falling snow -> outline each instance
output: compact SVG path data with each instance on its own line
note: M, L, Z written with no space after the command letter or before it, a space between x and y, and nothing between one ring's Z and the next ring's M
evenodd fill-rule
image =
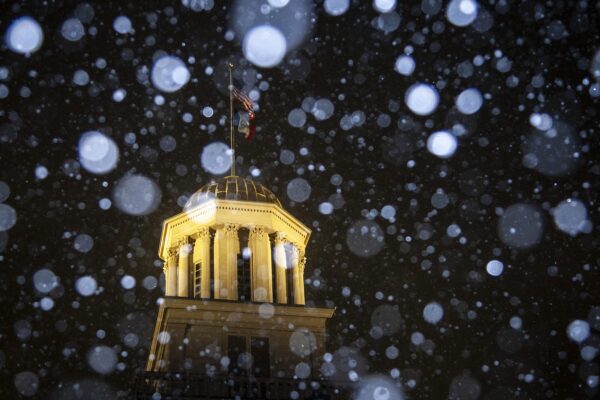
M282 324L290 339L282 344L293 358L286 370L269 372L290 378L283 398L309 398L312 389L335 386L344 398L376 400L433 399L595 399L600 393L599 157L600 59L598 1L545 1L421 0L410 2L391 0L184 0L173 2L6 2L1 9L3 23L0 68L0 296L3 312L0 335L0 398L101 399L128 398L137 375L145 369L155 328L158 342L179 353L181 371L172 381L201 372L212 378L239 365L247 375L257 361L249 350L235 357L213 342L196 355L186 351L195 337L153 327L156 315L165 298L166 279L159 251L162 221L177 215L200 223L206 215L193 215L190 209L215 195L197 196L198 188L234 173L271 189L277 207L310 229L304 276L306 312L322 306L334 310L324 349L316 345L320 335L311 324ZM236 131L244 121L236 102L232 120L229 107L229 62L232 84L251 99L256 133L250 141ZM280 308L294 313L295 306L255 302L256 325L278 322ZM229 335L227 321L214 324L215 337ZM274 253L273 263L291 265L292 257ZM240 263L252 259L251 248L240 246ZM158 384L148 399L167 399Z

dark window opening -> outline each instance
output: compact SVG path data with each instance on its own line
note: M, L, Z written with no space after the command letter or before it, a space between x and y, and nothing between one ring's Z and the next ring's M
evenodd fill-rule
M193 279L194 285L194 298L200 298L201 292L201 263L196 263L194 266L194 281Z
M249 231L246 229L239 229L238 234L239 242L241 251L237 259L237 275L238 297L239 301L251 301L251 277L250 258L248 252L244 252L244 248L248 247L248 243ZM246 253L246 257L244 257L244 253Z
M249 338L244 336L230 335L228 341L227 353L230 360L229 369L230 373L237 376L244 375L250 375L255 377L270 378L270 355L269 338L263 337L251 337ZM248 345L250 350L248 353Z
M210 253L209 251L210 257L209 256L210 262L210 298L213 299L215 298L215 291L214 286L215 278L214 251L214 236L211 232L210 243Z
M235 336L231 335L233 336L228 336L228 356L230 360L229 367L229 372L235 375L242 375L246 374L247 370L245 368L245 357L247 357L246 348L246 338L243 336Z
M269 343L269 339L264 337L252 337L251 340L250 346L253 359L252 371L252 375L256 377L270 377L270 360Z
M244 259L242 255L238 255L237 264L238 269L237 270L238 294L239 301L250 301L251 299L250 267L250 259Z
M293 268L292 270L291 268L286 270L287 292L287 296L288 304L294 304L294 291Z

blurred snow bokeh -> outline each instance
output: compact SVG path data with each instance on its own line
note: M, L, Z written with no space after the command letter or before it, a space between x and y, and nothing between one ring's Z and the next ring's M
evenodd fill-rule
M260 67L267 68L273 67L279 64L282 60L286 53L287 49L286 39L280 30L268 25L261 25L253 28L247 32L244 38L243 47L244 54L247 59L254 64Z
M327 349L317 348L314 330L290 324L288 349L297 358L286 371L294 376L291 398L300 398L319 382L351 384L356 399L450 398L455 399L597 398L600 390L600 310L598 294L598 117L600 90L597 1L557 2L449 0L396 1L304 0L183 0L169 4L91 2L6 3L0 64L0 282L8 321L0 331L0 392L8 398L112 399L121 397L135 371L144 368L157 307L162 301L164 286L163 262L156 254L162 221L199 199L192 197L198 188L229 173L234 162L238 175L265 184L280 200L285 209L312 230L304 279L308 307L335 307ZM229 144L228 62L234 63L233 83L253 100L258 134L249 142L236 133L235 155ZM226 350L210 343L202 355L182 355L182 374L221 371L239 362L250 368L254 361L249 351L239 360L230 360ZM163 330L158 341L185 349L190 340ZM276 304L259 304L257 319L264 322L276 318Z
M119 156L119 151L117 146L111 138L97 131L90 131L83 134L79 141L79 159L83 167L90 172L97 174L105 174L116 168Z
M428 84L418 83L407 89L405 96L405 102L409 109L416 114L423 116L431 114L437 107L439 103L439 95L437 91L433 86Z
M190 78L190 73L187 67L179 58L174 56L165 55L156 60L152 68L151 76L152 82L159 90L169 93L177 91L187 84Z
M146 215L154 211L159 205L161 200L162 194L160 189L156 183L148 177L141 175L127 175L119 180L113 192L113 199L116 206L123 212L127 214L138 216Z
M6 44L12 51L26 55L30 55L40 49L44 40L44 36L42 28L36 20L30 17L24 16L13 21L9 26L5 34Z
M311 20L314 6L310 0L283 1L279 0L265 4L263 0L238 0L234 2L232 13L232 27L242 45L245 57L251 62L259 67L268 68L278 65L287 53L297 48L305 40L312 30L312 24Z

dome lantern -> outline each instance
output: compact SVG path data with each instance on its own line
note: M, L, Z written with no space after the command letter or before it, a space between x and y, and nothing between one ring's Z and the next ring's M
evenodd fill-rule
M228 176L207 184L194 193L184 207L183 212L168 219L164 222L159 251L159 257L165 261L166 295L182 297L194 296L203 299L220 299L304 305L305 301L304 294L304 253L311 233L310 229L284 210L276 196L262 184L236 176Z

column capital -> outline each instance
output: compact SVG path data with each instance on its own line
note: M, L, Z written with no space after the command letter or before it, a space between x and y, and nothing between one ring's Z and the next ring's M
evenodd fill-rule
M254 225L250 227L250 234L258 236L261 236L265 234L266 232L266 230L264 226L260 225Z
M227 223L224 226L226 232L237 233L238 229L239 231L240 226L239 224Z
M168 249L168 253L169 257L172 257L177 256L179 250L177 246L175 246Z
M298 251L298 254L300 259L305 259L305 248L300 246L297 247Z
M210 231L209 227L205 226L201 226L198 231L193 235L191 236L196 240L201 240L208 239L210 236Z
M179 254L182 255L189 255L192 251L192 245L188 243L182 242L179 247Z
M299 251L300 252L304 252L305 247L304 244L305 243L301 243L294 241L290 241L289 243L293 245L293 247Z
M286 243L286 237L285 233L281 232L276 232L274 236L274 237L273 241L275 245L282 245Z
M303 273L305 269L305 265L307 260L306 257L302 257L299 262L298 266L301 272L302 273Z
M179 238L177 241L178 246L180 247L184 245L189 244L190 240L190 237L186 236Z

